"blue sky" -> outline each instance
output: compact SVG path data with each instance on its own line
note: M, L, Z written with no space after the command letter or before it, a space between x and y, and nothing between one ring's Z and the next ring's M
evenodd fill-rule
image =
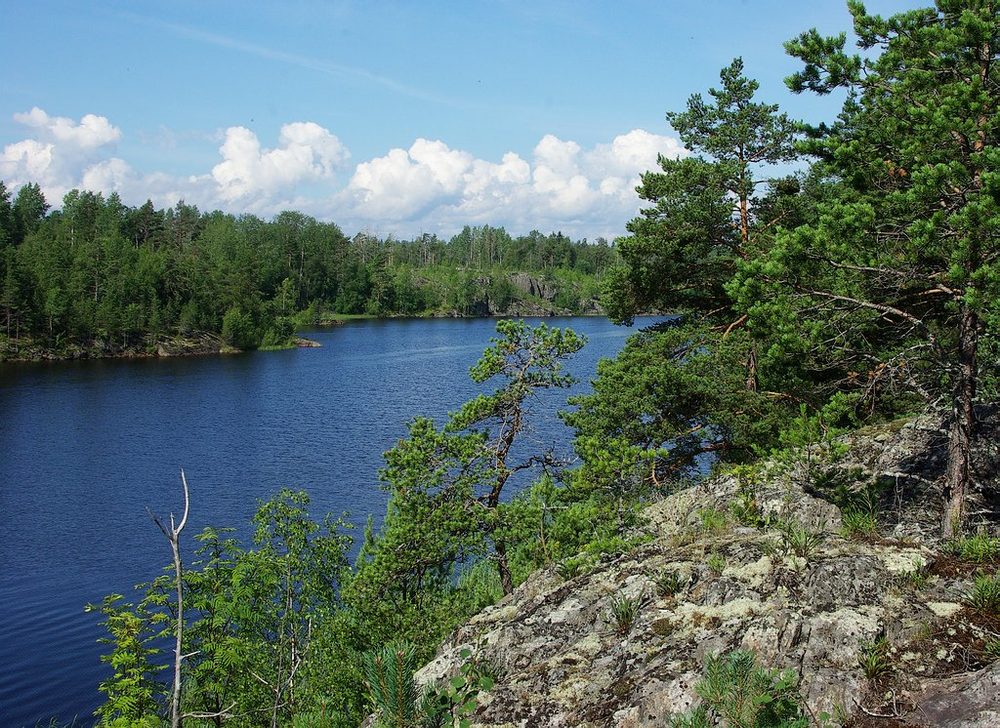
M782 42L813 26L829 34L849 29L849 16L842 0L661 0L657 2L219 2L199 1L91 3L5 0L0 35L5 60L0 76L0 175L11 188L36 179L54 204L73 186L119 192L127 203L170 205L180 196L202 208L270 215L290 207L340 224L349 235L360 230L407 236L423 231L449 235L465 224L503 224L512 232L561 230L579 237L616 236L640 206L633 190L639 172L655 165L656 155L681 152L663 113L682 109L688 96L716 84L720 68L738 55L761 84L760 97L812 122L835 116L839 99L791 95L781 82L798 64L783 54ZM885 14L928 4L911 0L871 0L868 10Z

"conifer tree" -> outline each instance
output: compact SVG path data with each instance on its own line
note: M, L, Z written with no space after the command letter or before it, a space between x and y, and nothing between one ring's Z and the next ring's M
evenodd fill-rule
M840 358L845 375L871 390L901 388L950 404L951 416L944 534L952 537L961 531L970 479L971 446L975 425L974 407L981 378L980 343L996 330L1000 289L1000 225L998 151L1000 81L996 55L1000 44L1000 6L992 0L940 0L933 6L884 18L868 14L861 2L848 2L862 56L845 53L846 35L826 39L812 29L786 45L787 51L805 61L804 69L787 80L792 90L824 93L847 87L849 96L836 126L816 131L808 150L821 158L816 171L830 191L818 221L784 233L765 257L746 266L736 293L762 319L765 308L756 303L770 297L788 304L787 327ZM759 287L762 279L781 283L769 291Z
M770 206L774 219L760 219L756 213L757 187L772 181L762 174L773 165L793 159L797 125L775 106L754 100L759 84L744 75L743 59L738 58L720 72L721 87L709 90L710 102L700 94L691 95L684 112L669 112L666 119L674 126L692 156L676 159L659 157L661 171L645 173L637 190L642 199L654 203L628 224L629 235L616 241L624 263L613 271L606 290L605 302L612 320L629 323L635 314L653 308L690 313L711 322L730 324L735 318L725 285L735 272L735 261L752 257L756 231L768 231L783 215ZM789 187L777 185L775 191L786 191Z

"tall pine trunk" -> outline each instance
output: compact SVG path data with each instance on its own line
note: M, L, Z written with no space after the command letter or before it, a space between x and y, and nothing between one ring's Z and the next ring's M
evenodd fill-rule
M971 454L973 438L975 433L975 416L974 405L976 393L978 336L979 316L964 301L961 305L959 332L959 348L954 387L952 419L949 431L947 479L945 494L945 509L943 523L943 535L947 538L956 538L962 533L965 517L965 502L971 481Z

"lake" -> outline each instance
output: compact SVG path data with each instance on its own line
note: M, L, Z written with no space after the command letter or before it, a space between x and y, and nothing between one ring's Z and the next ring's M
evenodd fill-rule
M0 676L0 725L31 726L54 716L88 725L100 698L96 685L110 673L100 660L98 615L83 613L83 606L115 591L131 598L133 584L155 577L171 557L167 543L145 511L163 514L183 509L178 469L185 468L191 489L191 517L185 532L188 559L194 535L207 525L236 527L243 536L258 502L286 486L308 490L314 516L348 511L354 524L384 513L386 495L377 487L381 453L406 434L407 420L420 413L441 419L480 390L466 374L496 331L490 319L358 321L305 333L323 348L209 357L0 365ZM614 356L634 329L616 327L603 318L546 318L551 326L571 326L589 342L566 366L580 381L570 392L586 391L600 357ZM569 455L571 434L555 417L569 392L545 392L533 406L531 439Z

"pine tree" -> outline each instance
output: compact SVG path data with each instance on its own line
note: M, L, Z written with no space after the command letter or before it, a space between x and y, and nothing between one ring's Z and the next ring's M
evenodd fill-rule
M797 125L775 106L754 101L759 84L743 75L743 60L738 58L720 72L721 87L709 90L710 103L699 94L691 96L684 112L668 112L667 119L681 136L687 150L696 156L676 159L659 158L661 171L644 173L638 191L641 198L655 204L627 225L630 235L616 241L624 263L611 274L604 302L613 320L629 323L634 315L651 308L688 313L728 325L736 318L725 285L735 272L736 261L749 258L760 245L755 234L770 230L782 213L765 220L756 215L757 187L772 182L761 174L773 165L793 159ZM787 190L787 186L776 185L775 191Z
M1000 71L996 60L1000 41L1000 4L992 0L939 0L935 6L883 18L868 14L860 1L848 2L862 56L845 53L845 35L826 39L812 29L785 45L789 52L803 60L806 67L787 81L793 90L826 93L845 86L850 92L839 120L832 128L815 130L809 150L821 159L815 172L827 183L829 197L817 222L784 233L764 258L744 266L741 297L749 305L765 296L777 296L791 308L785 318L791 329L860 368L844 372L869 390L903 389L951 404L947 490L943 531L948 537L960 533L970 481L970 456L975 423L974 407L982 378L981 343L996 332L1000 286L1000 207L998 201L1000 162ZM758 285L763 279L781 284L766 292Z

